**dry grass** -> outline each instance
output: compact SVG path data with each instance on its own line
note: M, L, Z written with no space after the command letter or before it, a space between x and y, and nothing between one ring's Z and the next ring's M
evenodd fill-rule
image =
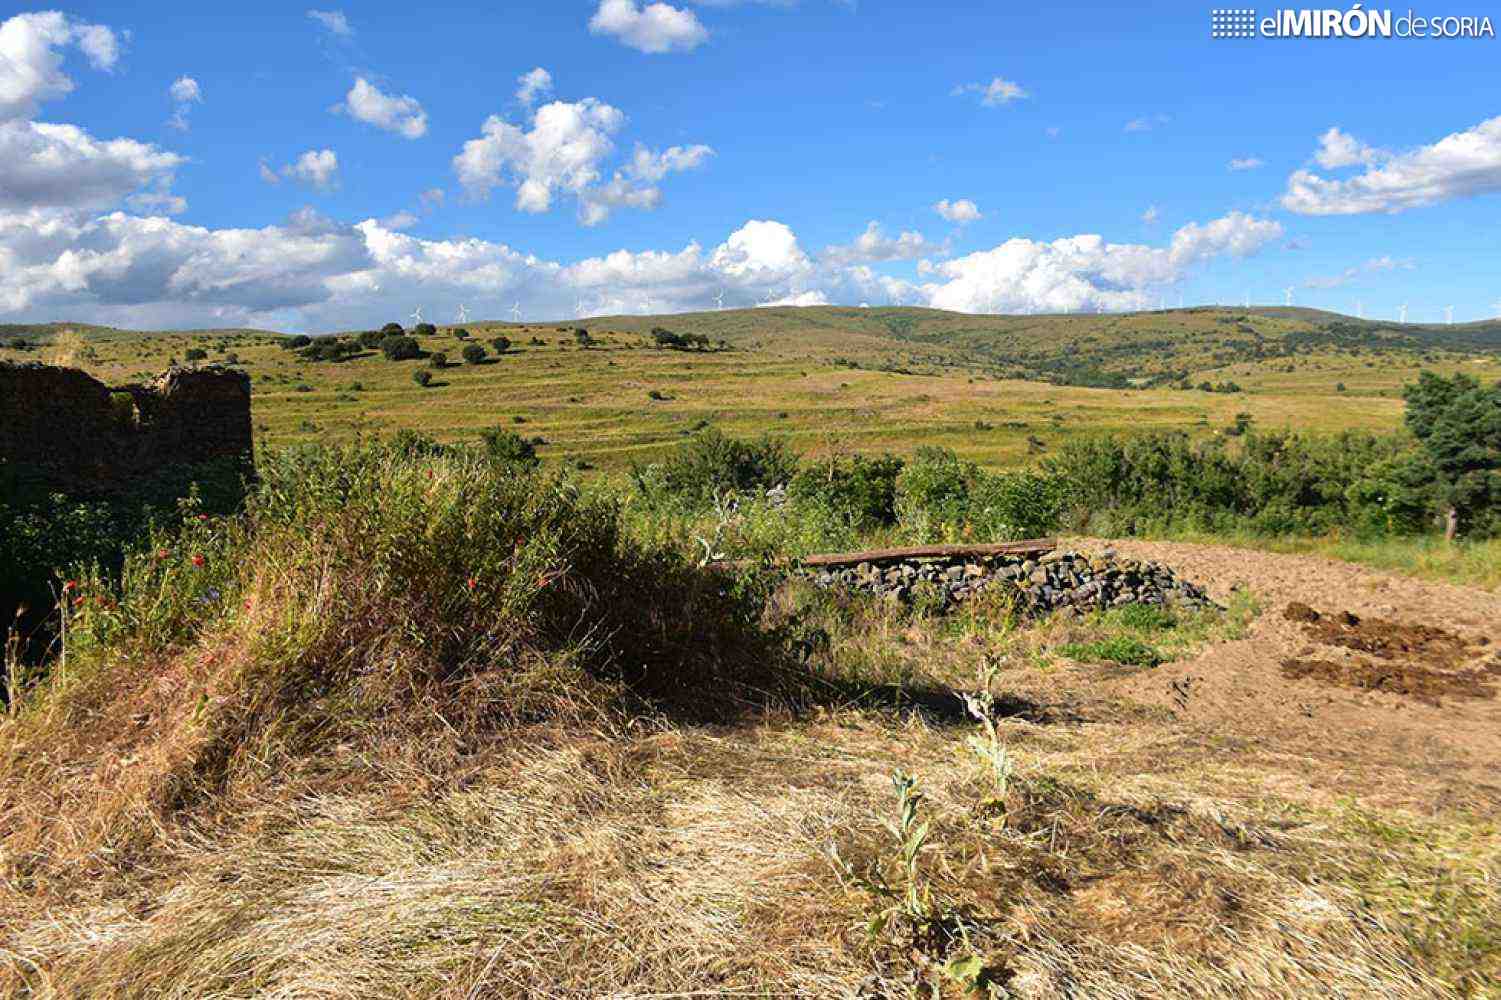
M870 901L840 879L825 855L831 844L857 868L888 863L893 770L916 775L932 832L918 867L936 905L963 922L992 983L1020 997L1484 997L1498 971L1501 839L1491 821L1461 814L1422 818L1282 795L1297 777L1269 756L1229 758L1194 728L1058 687L1054 701L997 720L997 733L1016 770L1003 802L993 802L987 773L965 744L975 725L941 709L888 708L883 696L707 724L606 707L506 726L477 743L420 717L382 720L372 738L327 744L314 759L287 759L194 811L153 811L151 844L122 863L117 802L142 802L161 792L151 776L182 741L183 719L153 720L132 757L112 747L117 765L32 808L49 808L57 863L17 875L15 812L7 813L0 989L8 995L50 997L454 997L905 996L933 979L937 955L916 954L890 933L869 941L861 929ZM818 669L882 692L893 677L914 692L973 686L977 665L1003 657L1028 670L1029 648L1062 640L1078 624L1019 631L981 614L959 621L907 618L877 604L861 603L816 614L835 640ZM207 664L200 648L157 665L155 688L168 689ZM38 788L79 745L24 776L10 757L8 779ZM116 727L143 707L92 707L98 726ZM1036 688L999 682L1002 696Z

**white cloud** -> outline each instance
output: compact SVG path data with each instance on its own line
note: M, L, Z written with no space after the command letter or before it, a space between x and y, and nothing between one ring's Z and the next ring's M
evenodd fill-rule
M1311 289L1330 289L1343 286L1358 278L1362 273L1387 272L1398 270L1411 270L1416 268L1416 262L1410 259L1398 259L1386 254L1381 257L1369 259L1360 265L1349 267L1337 274L1311 277L1303 282L1303 287Z
M100 140L74 125L20 121L0 122L0 188L0 209L55 207L102 209L115 205L130 194L150 185L162 190L171 183L175 170L185 162L182 157L150 144L124 138Z
M420 221L420 217L412 212L404 210L397 212L379 221L379 225L387 230L398 231L408 229Z
M828 263L842 265L864 262L880 262L898 260L913 260L930 254L946 252L944 247L937 247L916 231L905 231L894 237L886 237L876 221L870 221L863 233L850 243L830 246L823 251L823 260Z
M189 116L192 104L202 102L201 88L195 79L187 76L181 76L169 88L168 93L173 105L173 113L167 124L184 132L189 126Z
M333 107L332 111L345 113L356 119L410 139L421 138L427 131L427 116L420 103L413 97L387 95L363 77L359 77L346 96L345 101Z
M0 122L33 117L43 102L64 96L73 89L73 82L61 70L63 56L59 49L76 44L96 70L110 71L117 65L120 43L110 28L75 21L56 11L17 14L0 23Z
M518 87L516 94L517 100L524 105L529 107L535 103L538 98L550 94L553 88L553 80L551 75L545 68L537 67L517 77Z
M1182 279L1191 267L1222 255L1246 256L1281 235L1281 225L1235 212L1203 225L1191 224L1178 229L1168 247L1107 243L1098 235L1080 235L1044 243L1016 237L994 248L940 264L933 269L944 281L925 284L920 291L933 307L969 312L1039 310L1068 311L1091 309L1124 310L1146 308L1152 300L1152 291Z
M281 177L270 166L263 157L258 165L258 173L261 180L266 183L275 185L280 183Z
M330 190L337 185L338 160L336 155L331 149L305 151L295 161L282 169L283 175L322 191Z
M605 162L615 151L613 138L627 121L621 110L590 97L577 102L553 101L535 110L528 130L493 115L484 122L481 137L467 141L452 162L460 183L471 197L485 198L500 185L516 187L516 210L534 213L549 211L557 194L571 194L577 199L579 219L586 225L598 225L616 208L655 209L663 198L658 183L669 173L698 168L714 153L705 145L675 146L658 153L638 144L631 158L608 179L604 179Z
M1147 225L1154 225L1160 220L1160 209L1156 205L1152 205L1143 211L1140 217L1141 221Z
M1265 161L1260 158L1252 156L1253 157L1241 157L1233 158L1229 161L1228 168L1231 171L1248 171L1258 169L1265 165Z
M972 83L955 86L951 91L951 96L962 96L968 94L978 94L981 105L989 107L999 107L1030 96L1020 85L997 76L988 83Z
M1171 119L1168 115L1159 113L1154 115L1142 116L1132 119L1125 124L1124 131L1129 133L1148 132L1159 126L1167 124Z
M1394 213L1458 198L1501 192L1501 115L1460 132L1451 134L1430 145L1399 153L1376 149L1334 128L1323 134L1314 160L1327 169L1364 165L1364 171L1346 179L1326 178L1304 168L1292 173L1280 203L1287 210L1306 215L1340 215L1376 212Z
M692 11L673 7L658 1L639 8L633 0L602 0L589 23L589 29L594 34L611 36L627 46L648 54L659 54L675 51L691 51L707 40L709 34Z
M308 17L316 21L327 31L332 35L344 38L352 37L354 33L353 29L342 10L322 10L310 9L306 12Z
M425 190L419 194L419 201L424 211L429 211L444 204L447 195L443 188L434 187Z
M978 220L983 217L975 201L967 199L958 199L951 201L947 199L942 199L933 205L934 211L947 221L961 225Z

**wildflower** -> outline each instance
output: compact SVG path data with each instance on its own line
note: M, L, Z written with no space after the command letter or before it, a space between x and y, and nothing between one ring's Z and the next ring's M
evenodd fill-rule
M168 558L170 553L164 548L158 550L155 557L159 560L164 560Z
M82 606L85 602L85 598L81 595L74 598L72 604L74 608Z
M69 580L64 583L62 590L65 594L77 589L78 585L76 580Z
M472 576L467 579L467 586L470 591L474 591L477 586L477 578Z
M202 568L205 564L206 560L202 554L194 554L191 561L195 567Z

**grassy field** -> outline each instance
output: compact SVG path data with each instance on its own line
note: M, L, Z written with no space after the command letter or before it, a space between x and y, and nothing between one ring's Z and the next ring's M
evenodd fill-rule
M340 363L307 361L282 348L277 334L237 330L154 334L57 325L0 331L0 358L77 365L112 383L151 377L195 346L207 350L210 363L232 358L252 376L256 439L264 446L410 427L452 441L500 423L542 443L543 459L606 470L649 458L707 422L737 435L767 433L788 438L799 450L907 451L920 444L944 445L991 468L1024 465L1072 434L1169 428L1204 434L1220 432L1246 412L1263 428L1386 430L1400 423L1400 389L1420 368L1501 378L1501 347L1487 347L1491 326L1457 327L1442 344L1445 328L1406 328L1400 337L1372 323L1361 334L1330 334L1342 321L1303 311L1202 309L1118 316L972 317L914 309L775 308L665 317L619 317L584 321L596 344L581 350L567 325L470 324L473 342L504 334L514 345L504 356L465 366L451 327L420 340L425 353L447 353L450 366L431 371L426 360L391 362L374 350ZM1185 373L1191 384L1234 382L1246 391L1230 393L1170 388L1096 388L1062 383L1082 371L1149 382L1168 371ZM716 346L706 352L653 347L648 332L655 326L707 336ZM413 383L412 372L427 369L434 379L427 389ZM31 339L26 351L6 347L16 335Z

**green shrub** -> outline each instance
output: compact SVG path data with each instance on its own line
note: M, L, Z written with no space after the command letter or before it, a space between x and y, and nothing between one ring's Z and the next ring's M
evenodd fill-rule
M511 342L508 337L500 336L491 338L490 343L492 347L497 354L504 354L511 348Z
M423 322L425 323L418 323L414 328L412 332L413 336L424 337L429 337L433 336L437 333L437 329L434 324Z
M533 444L512 431L501 427L492 427L481 432L481 438L484 454L492 460L504 464L529 469L535 469L541 464Z
M375 349L379 347L382 340L387 335L385 331L379 330L369 330L363 332L358 335L357 340L360 346L367 349ZM398 335L402 334L398 326L396 333Z
M387 336L381 340L381 350L387 360L396 361L416 359L421 356L421 347L414 338L405 336Z
M184 356L187 361L192 362L206 360L208 357L208 353L204 348L187 348Z
M406 332L400 323L386 323L380 330L382 338L389 336L402 336Z
M464 328L456 328L452 331L452 335L457 339L461 341L469 340L470 332Z
M746 441L730 437L711 427L684 440L664 461L644 467L633 465L631 475L638 492L652 504L698 510L711 504L717 495L764 489L788 483L797 468L796 457L784 443L764 437L757 441Z
M433 377L430 371L423 369L417 369L412 372L412 380L418 385L425 388L432 382Z
M461 353L466 364L473 365L477 365L483 362L486 357L486 352L484 347L478 344L466 344Z
M446 367L448 363L448 358L445 352L434 352L429 358L429 367L436 369L442 369Z
M1117 635L1087 643L1071 643L1058 646L1058 651L1069 658L1086 662L1113 662L1121 665L1155 667L1166 661L1164 655L1154 647L1135 636L1127 635Z
M896 523L896 484L904 463L902 459L887 454L873 459L858 455L848 459L834 459L804 466L792 475L787 494L799 506L818 506L849 522L856 531L869 531Z
M960 460L953 450L924 446L917 449L900 474L897 484L896 513L906 532L916 541L963 540L979 542L1011 540L1046 535L1058 530L1067 502L1067 484L1060 480L1028 472L995 474L981 469L974 463Z
M306 335L296 335L290 337L284 338L279 341L281 347L285 349L292 350L300 349L309 346L312 342L312 338Z

